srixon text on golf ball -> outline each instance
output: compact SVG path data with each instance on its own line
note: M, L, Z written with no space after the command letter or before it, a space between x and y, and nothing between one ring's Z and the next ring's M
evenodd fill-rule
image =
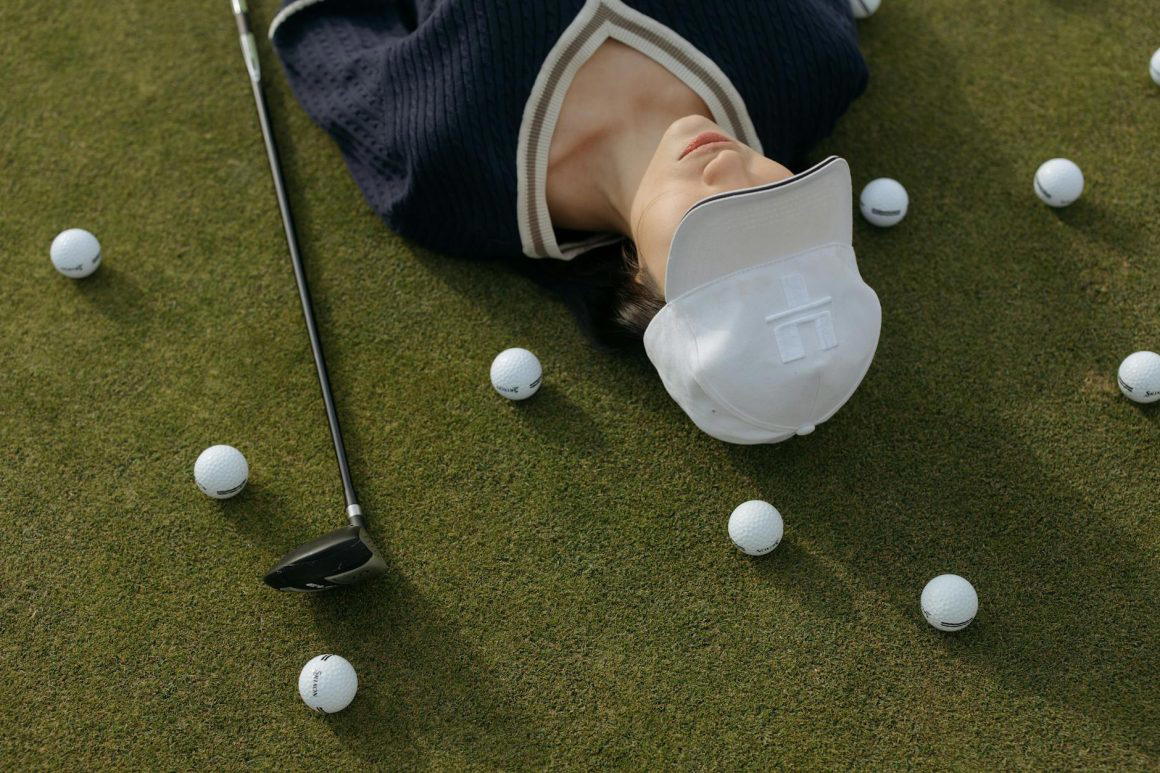
M490 374L492 385L499 394L511 400L523 400L535 394L542 384L542 369L540 361L532 352L522 348L508 348L495 357L491 365Z
M321 713L334 713L345 709L354 698L358 687L357 675L351 663L341 656L333 654L324 654L312 658L303 668L298 679L298 686L300 697L310 708Z
M1153 403L1160 400L1160 354L1150 351L1138 351L1126 357L1118 368L1117 381L1121 392L1132 401L1143 404Z

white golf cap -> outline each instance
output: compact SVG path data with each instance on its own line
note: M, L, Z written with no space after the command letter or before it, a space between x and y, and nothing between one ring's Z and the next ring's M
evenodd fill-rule
M643 337L646 351L669 393L700 429L722 441L742 444L773 443L810 432L833 415L852 395L870 366L878 342L882 313L877 294L861 279L852 245L852 192L849 168L845 160L833 155L804 172L778 182L714 195L697 202L684 216L671 242L665 282L666 305L654 316Z

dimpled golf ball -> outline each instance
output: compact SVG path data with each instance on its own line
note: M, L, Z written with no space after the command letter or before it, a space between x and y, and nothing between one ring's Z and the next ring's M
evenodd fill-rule
M312 658L303 668L298 679L298 690L303 701L312 709L321 713L335 713L347 707L355 696L358 686L357 674L349 661L339 655L324 654Z
M1160 86L1160 49L1157 49L1153 54L1150 60L1149 69L1150 76L1154 83Z
M1062 158L1056 158L1044 162L1038 169L1034 178L1034 189L1036 194L1044 203L1057 208L1068 206L1079 198L1084 188L1084 177L1079 167L1072 161Z
M923 614L929 624L942 631L956 631L967 627L973 620L978 610L978 599L975 589L967 580L960 576L952 574L942 574L929 581L922 591L920 603Z
M99 242L93 234L83 229L73 228L61 232L54 239L50 248L50 256L53 265L59 273L72 278L81 278L89 276L98 268L102 256Z
M728 531L730 538L737 548L747 555L756 556L767 554L777 547L783 537L784 529L783 520L778 510L767 502L760 500L750 500L739 505L731 514L728 523Z
M248 481L248 463L240 451L230 445L215 445L206 449L200 454L195 463L194 474L197 484L203 493L215 499L226 499L236 495L242 491Z
M1134 402L1146 404L1160 400L1160 354L1150 351L1138 351L1124 359L1118 369L1118 384L1123 394Z
M499 394L511 400L524 400L536 393L542 383L542 367L537 357L528 350L520 348L509 348L497 355L491 364L490 375L492 385Z
M850 0L851 8L856 19L864 19L872 15L878 8L880 4L880 0Z
M870 223L880 227L894 226L904 218L907 212L909 200L905 188L896 180L889 178L879 178L872 181L864 187L860 197L860 208L863 215Z

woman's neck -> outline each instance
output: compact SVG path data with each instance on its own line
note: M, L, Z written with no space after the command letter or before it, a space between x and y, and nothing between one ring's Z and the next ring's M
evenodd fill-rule
M547 201L552 222L556 227L587 231L610 231L634 238L634 228L629 215L641 181L664 132L676 119L693 114L713 118L703 100L677 77L643 53L610 38L580 67L566 93L550 146L546 186Z

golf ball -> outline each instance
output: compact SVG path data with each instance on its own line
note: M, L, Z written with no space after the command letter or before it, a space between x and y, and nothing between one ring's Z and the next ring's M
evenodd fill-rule
M767 554L777 547L783 537L784 529L783 520L778 510L767 502L760 500L750 500L739 505L731 514L728 523L728 531L730 538L737 548L747 555L756 556Z
M1034 178L1034 189L1036 194L1044 203L1057 208L1068 206L1079 198L1084 188L1084 177L1079 167L1072 161L1062 158L1056 158L1044 162L1038 169Z
M303 667L298 680L298 690L303 701L312 709L321 713L334 713L342 710L348 706L355 696L358 686L357 674L349 661L339 655L323 654L313 658Z
M860 208L863 215L870 223L882 227L889 227L895 225L903 219L907 212L909 200L905 188L896 180L889 178L879 178L872 181L864 187L860 197Z
M978 599L975 589L967 580L960 576L952 574L942 574L929 581L922 591L920 603L923 614L929 624L942 631L955 631L963 629L972 622L978 610Z
M83 229L73 228L61 232L54 239L50 248L50 255L53 265L59 273L72 278L81 278L89 276L98 268L102 256L99 242L93 234Z
M1150 60L1149 71L1152 80L1158 85L1160 85L1160 49L1157 49L1153 54Z
M490 368L491 383L498 393L511 400L524 400L536 393L542 382L542 370L541 363L534 354L524 348L508 348L495 357Z
M851 8L856 19L864 19L872 15L878 8L880 4L880 0L850 0Z
M214 445L204 450L195 461L194 476L198 486L204 494L216 499L224 499L232 497L241 492L248 480L248 463L240 451L230 445Z
M1138 351L1124 359L1118 369L1118 384L1123 394L1134 402L1147 404L1160 400L1160 354L1150 351Z

